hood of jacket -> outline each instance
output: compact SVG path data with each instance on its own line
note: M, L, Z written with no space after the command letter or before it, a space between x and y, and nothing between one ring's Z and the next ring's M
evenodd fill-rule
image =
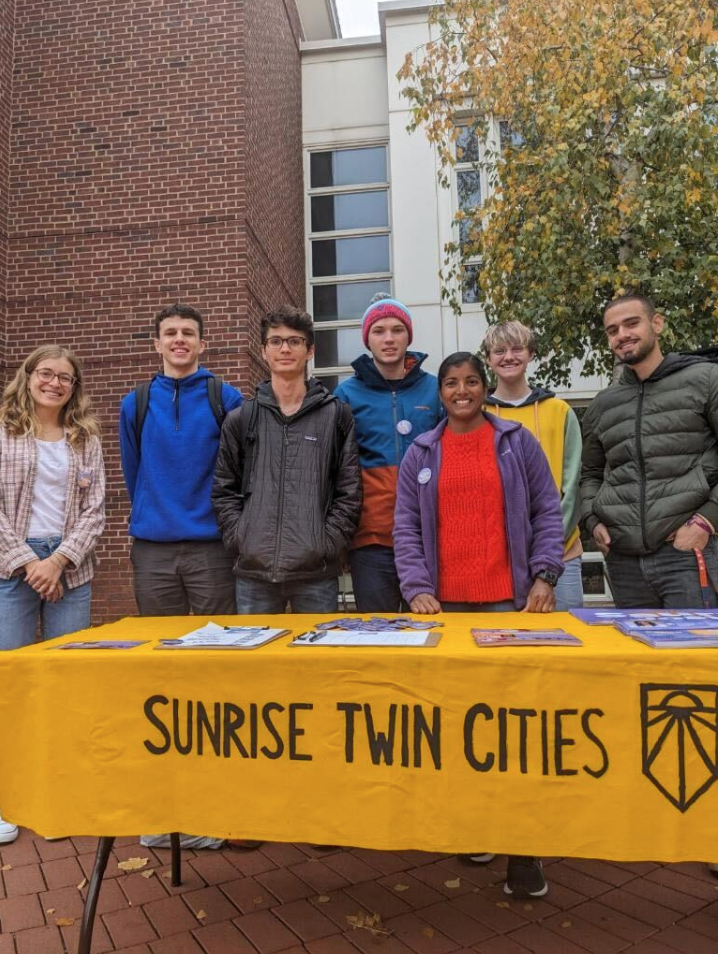
M676 372L695 364L710 363L708 358L698 355L670 353L663 358L661 363L648 378L644 379L642 383L658 381L666 378ZM622 381L627 384L640 384L641 380L631 366L626 365L623 369Z
M367 386L383 390L391 389L398 391L410 386L420 376L421 366L428 357L427 353L407 351L405 358L405 375L403 379L390 385L377 369L371 356L366 354L361 355L351 364L357 376Z
M337 400L318 379L311 377L307 381L307 391L299 409L293 417L315 408ZM260 405L270 408L280 415L282 414L281 408L272 388L270 380L257 385L255 396Z
M550 390L539 387L533 387L529 395L518 405L504 401L495 395L495 389L491 389L487 395L485 400L485 404L509 408L522 407L534 404L555 397L555 393Z
M203 381L214 376L206 369L200 366L197 371L192 374L185 377L179 378L172 377L160 372L155 375L152 380L153 386L172 391L178 388L183 391L194 389L200 386Z

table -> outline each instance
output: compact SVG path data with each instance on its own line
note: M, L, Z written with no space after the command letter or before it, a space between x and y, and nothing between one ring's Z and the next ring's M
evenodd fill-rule
M168 830L263 840L345 844L380 849L422 849L448 853L477 850L519 854L672 861L709 859L718 855L718 652L714 650L652 650L608 627L588 627L564 613L541 617L517 614L445 615L441 643L436 648L289 648L289 636L253 651L156 651L156 639L182 635L206 618L128 618L83 634L94 639L146 639L148 644L126 651L57 651L54 644L82 639L82 634L0 655L0 801L4 817L48 836L74 835L117 836ZM468 634L471 627L564 627L584 639L583 647L476 648ZM329 616L217 617L216 623L283 625L298 634Z

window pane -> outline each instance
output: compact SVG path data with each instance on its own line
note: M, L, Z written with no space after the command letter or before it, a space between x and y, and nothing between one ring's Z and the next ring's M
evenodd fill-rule
M587 595L602 595L606 594L606 583L604 575L604 562L583 562L581 568L584 593Z
M311 152L310 157L310 184L312 188L379 182L387 182L386 148L383 146L371 148L338 150L328 152Z
M477 265L465 265L462 271L462 302L466 304L475 304L483 301L483 297L479 282L479 277L481 266Z
M362 340L362 334L360 326L355 328L327 329L317 329L315 337L315 364L319 367L331 367L348 365L365 351Z
M353 372L343 372L338 374L326 375L322 374L320 369L315 369L312 373L331 392L334 392L339 383L353 376Z
M501 121L499 125L500 137L500 146L503 151L508 147L519 148L524 145L525 141L522 135L513 129L508 121Z
M459 209L469 213L476 207L482 205L480 172L472 170L457 173L457 193ZM459 241L463 246L468 241L471 224L467 219L459 222Z
M478 162L479 158L479 142L475 131L469 126L462 126L456 144L456 154L458 162Z
M313 232L380 227L388 227L388 192L361 192L322 196L316 196L311 198L311 227Z
M385 235L377 236L331 240L313 241L312 246L313 277L335 275L357 274L389 271L389 237Z
M380 292L390 293L390 281L381 281L359 282L344 284L322 285L313 287L313 317L315 321L324 321L361 319L373 296Z

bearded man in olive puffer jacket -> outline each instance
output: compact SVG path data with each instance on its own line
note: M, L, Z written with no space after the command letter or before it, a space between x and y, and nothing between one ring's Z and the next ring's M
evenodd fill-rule
M616 606L623 608L695 608L718 605L715 586L718 581L718 547L714 535L718 520L718 365L697 356L661 353L659 338L665 320L646 297L628 294L609 303L604 312L604 324L610 349L624 366L621 379L595 397L585 416L581 496L582 519L604 554Z

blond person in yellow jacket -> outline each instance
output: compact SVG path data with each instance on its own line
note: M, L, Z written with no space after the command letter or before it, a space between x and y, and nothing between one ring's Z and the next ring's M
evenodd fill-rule
M529 430L539 442L549 462L554 479L560 493L565 545L564 561L565 569L555 588L556 610L561 611L583 606L581 570L582 547L579 534L579 484L582 446L580 427L575 414L567 403L546 390L530 387L526 375L528 365L536 353L535 337L531 329L516 320L501 323L489 329L482 346L487 362L497 381L496 387L487 394L485 410L502 418L519 422Z

